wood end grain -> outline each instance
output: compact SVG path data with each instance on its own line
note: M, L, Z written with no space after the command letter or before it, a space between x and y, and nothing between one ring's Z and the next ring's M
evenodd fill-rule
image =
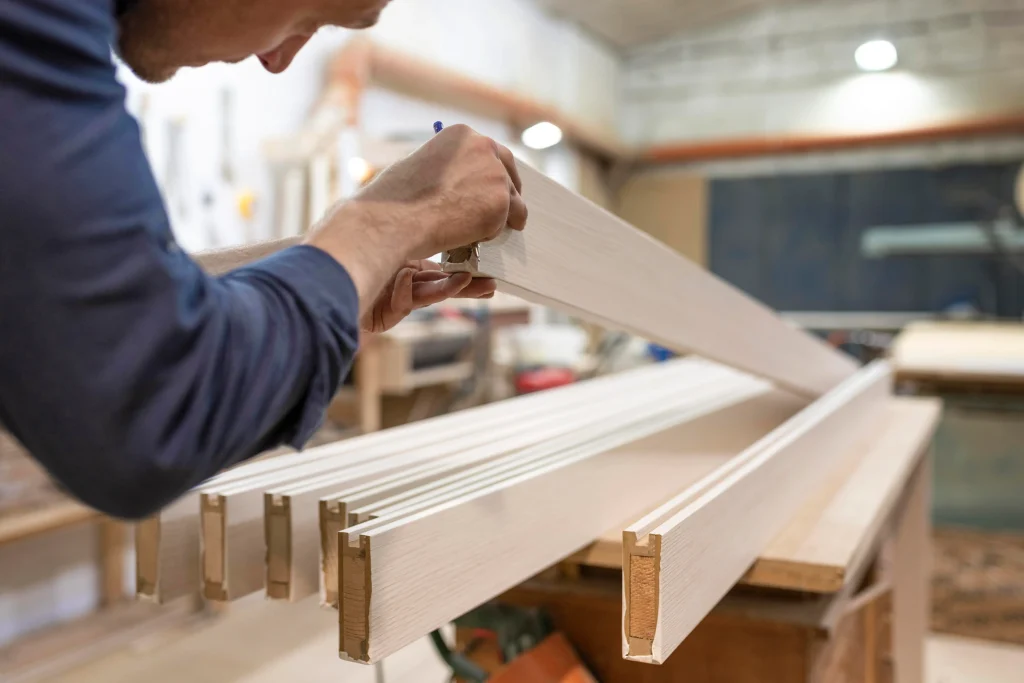
M653 640L655 634L657 621L657 587L656 583L657 567L655 557L634 556L630 557L630 599L631 609L629 623L629 637L647 640Z
M264 494L264 529L267 553L266 568L266 593L268 598L286 600L291 596L291 497Z
M625 610L624 615L624 633L627 657L651 657L657 629L659 610L660 587L661 537L653 534L638 538L635 533L626 531L623 535L623 570Z
M225 561L225 542L226 502L222 496L204 494L201 498L202 561L203 573L203 594L209 601L224 602L228 600L228 588L226 584Z
M369 663L369 614L371 595L371 566L370 539L360 536L358 546L351 546L347 533L341 532L339 536L339 586L338 590L340 627L339 629L341 655L357 662Z
M346 505L337 501L320 500L319 511L321 542L321 601L324 606L337 607L338 603L338 547L340 531L346 527L344 521L347 515Z

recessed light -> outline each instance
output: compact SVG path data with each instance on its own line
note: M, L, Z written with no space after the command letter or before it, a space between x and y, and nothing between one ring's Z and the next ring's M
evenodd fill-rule
M348 160L348 171L351 178L361 184L366 182L372 174L372 170L369 163L364 159L360 157L354 157Z
M874 40L863 43L856 51L855 60L859 68L864 71L873 72L885 71L894 67L898 62L898 53L894 44L887 40Z
M525 130L522 135L522 143L533 150L544 150L559 144L563 138L562 130L555 124L548 122L541 122Z

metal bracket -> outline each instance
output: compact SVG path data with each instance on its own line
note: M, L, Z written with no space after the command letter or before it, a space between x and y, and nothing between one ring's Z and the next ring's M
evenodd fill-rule
M479 244L474 244L469 246L459 248L451 251L445 252L442 256L442 268L444 272L451 273L457 273L464 272L475 273L479 271L479 261L480 257Z

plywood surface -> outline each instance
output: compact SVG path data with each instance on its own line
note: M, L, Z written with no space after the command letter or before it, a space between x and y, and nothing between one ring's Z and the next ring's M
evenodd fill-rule
M767 548L743 580L748 584L815 592L837 592L843 587L849 571L866 558L880 530L902 495L912 473L927 451L941 412L941 404L937 399L894 399L878 432L864 450L852 449L847 460L821 488L821 494L812 497Z
M892 349L893 364L899 376L912 379L961 380L974 380L997 383L1024 383L1024 323L973 323L919 322L911 325L897 338Z

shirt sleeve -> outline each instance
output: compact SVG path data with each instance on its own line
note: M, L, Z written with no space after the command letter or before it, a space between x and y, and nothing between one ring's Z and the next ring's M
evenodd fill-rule
M5 0L0 3L0 420L67 489L91 506L118 517L137 518L152 513L222 469L282 443L301 447L318 427L328 403L349 369L358 344L358 295L346 271L330 256L314 247L299 246L219 278L207 276L174 242L163 204L142 149L138 127L126 111L109 52L115 31L111 0Z

